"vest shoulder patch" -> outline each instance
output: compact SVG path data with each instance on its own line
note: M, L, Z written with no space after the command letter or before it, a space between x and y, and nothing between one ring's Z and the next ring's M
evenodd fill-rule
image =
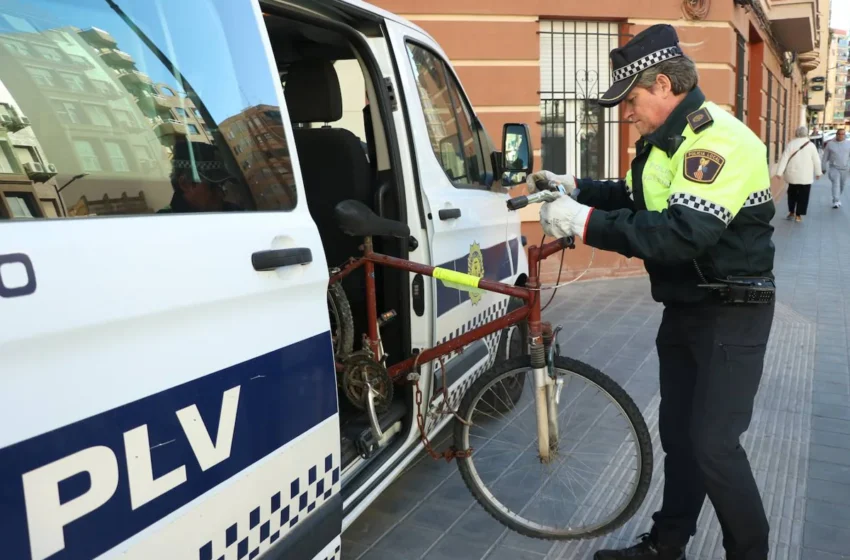
M726 162L724 157L712 151L699 149L701 150L691 150L686 153L684 158L683 173L685 178L693 182L708 184L714 182L719 175Z
M709 127L713 123L713 119L707 109L708 108L703 107L691 113L686 117L689 124L693 131L698 133L703 129Z

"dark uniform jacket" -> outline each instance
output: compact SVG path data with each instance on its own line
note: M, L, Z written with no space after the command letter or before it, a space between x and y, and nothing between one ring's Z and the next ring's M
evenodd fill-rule
M650 278L653 298L664 303L698 302L708 297L708 290L697 288L698 284L735 276L773 276L774 247L770 222L775 213L765 145L746 125L713 103L707 101L697 87L689 93L660 128L636 142L636 156L625 179L616 181L577 180L578 202L594 207L588 220L584 241L587 245L642 259Z

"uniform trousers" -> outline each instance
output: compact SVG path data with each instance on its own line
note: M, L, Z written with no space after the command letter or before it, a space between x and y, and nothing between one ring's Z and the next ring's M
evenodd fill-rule
M662 447L665 453L664 466L665 479L662 508L653 515L653 535L661 545L684 546L695 533L697 519L707 495L715 510L722 529L724 546L728 560L767 560L769 525L747 455L740 443L740 436L748 429L763 370L765 352L774 315L774 304L709 304L666 305L656 341L660 364L660 393L659 428Z

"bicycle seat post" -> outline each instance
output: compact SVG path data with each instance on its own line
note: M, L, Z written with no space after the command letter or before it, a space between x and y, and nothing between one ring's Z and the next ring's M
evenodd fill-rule
M373 241L371 236L365 236L363 246L365 261L364 265L365 269L367 314L368 336L368 345L373 354L376 361L380 362L382 358L381 345L379 340L378 327L377 304L374 264L369 258L373 253Z

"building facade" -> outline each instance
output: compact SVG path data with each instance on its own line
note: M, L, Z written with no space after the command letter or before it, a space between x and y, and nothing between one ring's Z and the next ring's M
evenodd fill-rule
M848 73L850 73L850 34L845 30L830 28L824 50L825 54L824 63L809 79L810 85L810 124L822 130L829 130L844 126L846 122L850 122L850 116L846 102L848 93Z
M691 3L686 0L602 0L595 2L572 0L491 1L486 3L433 0L427 3L410 0L376 0L378 4L413 21L432 35L445 49L490 136L498 143L504 122L526 122L530 126L535 147L535 167L601 179L623 177L635 152L636 130L621 119L618 109L604 110L594 101L610 84L609 51L654 23L669 23L676 28L684 51L696 61L700 74L700 85L707 97L746 123L767 144L769 163L774 167L796 127L807 122L804 101L805 75L821 65L819 52L824 23L829 14L828 0L735 0ZM642 274L642 262L598 251L585 278ZM562 280L585 270L591 252L581 245L569 254ZM529 239L541 239L537 207L523 210L524 230ZM547 281L553 281L560 263L548 262ZM777 195L782 186L777 180L773 186Z

